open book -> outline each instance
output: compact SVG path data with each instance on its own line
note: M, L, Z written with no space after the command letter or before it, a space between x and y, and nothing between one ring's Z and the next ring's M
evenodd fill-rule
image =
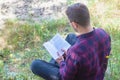
M61 49L63 49L67 51L67 50L71 45L60 36L61 35L57 33L51 40L44 43L43 45L48 51L53 58L56 59L60 56L62 56L64 54ZM59 52L59 55L56 53Z

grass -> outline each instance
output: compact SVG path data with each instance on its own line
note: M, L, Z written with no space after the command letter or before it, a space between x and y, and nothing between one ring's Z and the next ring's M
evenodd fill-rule
M6 21L6 27L2 30L1 34L1 38L3 38L3 39L6 43L5 47L1 47L0 54L0 73L3 73L1 74L0 75L0 79L11 80L19 80L17 79L24 80L38 80L39 78L34 77L34 76L30 70L30 64L34 59L38 58L49 61L50 57L43 47L43 45L42 47L43 42L48 40L57 32L63 32L63 29L67 30L65 26L67 26L65 18L62 18L60 19L44 20L39 23L32 24L26 23L22 23L18 21L14 21L10 20ZM53 27L54 29L50 28ZM31 77L26 77L29 76ZM14 64L14 68L13 66ZM31 74L28 74L29 73ZM26 75L27 74L29 75Z
M42 20L41 23L35 23L33 24L25 22L25 23L15 20L14 21L10 20L6 21L5 25L6 27L2 30L0 32L0 37L2 46L0 46L0 80L44 80L40 78L32 74L32 73L29 68L32 61L33 60L37 58L49 61L51 57L46 50L42 47L43 42L48 40L54 35L58 32L62 34L63 36L72 31L70 27L66 18L59 18L61 19L56 19ZM104 29L110 34L112 41L112 49L108 65L108 69L105 76L105 80L119 80L120 68L120 53L119 55L120 49L120 25L119 27L120 19L120 7L119 0L92 0L88 2L88 6L91 14L92 25L96 27L100 27ZM67 4L71 4L75 2L73 0L69 0Z

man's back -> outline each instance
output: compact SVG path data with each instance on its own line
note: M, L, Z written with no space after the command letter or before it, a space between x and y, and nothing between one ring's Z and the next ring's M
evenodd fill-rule
M78 41L68 50L68 54L66 59L65 62L61 62L60 70L60 74L61 74L63 80L103 80L105 71L106 71L107 64L107 60L106 56L108 56L110 52L110 38L108 34L103 30L98 28L99 29L94 29L92 32L78 36Z

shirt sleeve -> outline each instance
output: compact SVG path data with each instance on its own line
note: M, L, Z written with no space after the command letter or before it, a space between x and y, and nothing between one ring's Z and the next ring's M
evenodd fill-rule
M69 54L64 62L63 60L60 64L60 73L62 80L74 80L76 73L77 75L78 67L78 61L74 52L72 52L70 56Z

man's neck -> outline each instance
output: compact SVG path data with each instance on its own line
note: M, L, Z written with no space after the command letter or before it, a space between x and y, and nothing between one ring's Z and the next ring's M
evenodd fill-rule
M88 26L85 28L79 27L79 28L76 34L79 35L85 34L90 32L93 31L93 27L92 26Z

